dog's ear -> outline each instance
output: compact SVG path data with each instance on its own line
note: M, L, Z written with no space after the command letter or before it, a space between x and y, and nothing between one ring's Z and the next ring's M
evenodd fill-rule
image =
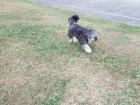
M70 18L74 20L74 22L76 22L80 19L78 15L74 15Z

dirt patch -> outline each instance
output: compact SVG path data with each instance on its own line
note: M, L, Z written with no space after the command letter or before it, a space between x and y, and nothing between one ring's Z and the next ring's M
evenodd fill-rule
M120 32L116 33L118 32L105 32L99 29L98 31L99 33L99 39L97 43L96 44L96 49L100 51L106 52L108 54L114 54L124 56L130 59L132 63L133 62L134 62L138 65L140 65L139 61L140 55L139 57L140 53L140 43L139 36L135 35L133 35L125 33L123 34ZM120 39L122 38L118 36L121 36L125 39ZM123 36L124 34L124 38Z
M68 86L66 90L65 98L61 105L74 105L85 104L83 103L90 105L103 105L104 103L103 96L106 90L107 92L108 88L110 90L114 90L114 91L119 89L123 86L121 82L116 80L116 79L112 77L112 75L105 71L102 65L99 64L95 62L94 64L91 64L90 60L83 58L85 59L76 60L75 65L72 66L74 67L67 67L69 68L63 75L72 77L71 78L71 82ZM96 65L95 67L91 67L87 65ZM84 65L83 63L84 61Z
M138 65L140 65L139 58L140 60L140 46L139 48L140 44L139 36L133 35L131 35L127 34L126 37L128 41L126 42L128 43L123 42L125 43L121 42L124 44L117 45L115 46L114 44L113 52L116 52L116 54L121 55L122 55L128 58L133 62Z

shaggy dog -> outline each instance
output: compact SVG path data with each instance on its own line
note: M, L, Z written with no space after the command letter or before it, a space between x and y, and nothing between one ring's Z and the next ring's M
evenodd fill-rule
M93 41L93 40L97 41L97 35L94 29L89 29L82 27L81 26L77 24L78 19L79 21L79 17L78 15L74 15L68 18L69 25L68 34L68 36L70 40L70 42L75 42L73 43L79 42L80 45L82 49L84 49L85 52L90 53L92 52L92 50L89 45L89 43Z

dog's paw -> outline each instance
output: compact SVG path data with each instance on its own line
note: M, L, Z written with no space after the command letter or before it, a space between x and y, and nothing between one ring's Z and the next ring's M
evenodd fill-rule
M86 44L81 47L84 49L86 53L92 53L92 49L90 48L88 44Z
M92 53L92 52L91 48L86 48L85 51L87 53Z
M73 43L77 43L78 41L76 37L73 37L72 40Z

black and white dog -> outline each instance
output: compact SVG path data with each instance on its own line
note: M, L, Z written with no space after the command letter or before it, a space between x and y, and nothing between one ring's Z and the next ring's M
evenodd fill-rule
M89 45L89 43L95 40L96 42L97 40L97 35L94 29L89 29L79 26L81 25L76 24L79 19L79 16L78 15L74 15L68 18L69 25L68 34L68 36L70 40L70 42L75 42L73 43L79 42L79 43L81 47L81 48L85 50L85 52L90 53L92 52L92 50Z

